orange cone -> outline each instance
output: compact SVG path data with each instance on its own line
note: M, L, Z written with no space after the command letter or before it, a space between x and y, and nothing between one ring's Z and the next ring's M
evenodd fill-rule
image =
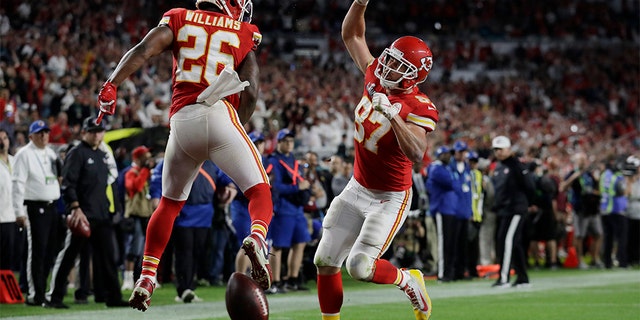
M577 253L575 247L572 246L567 249L567 256L564 262L563 267L566 268L577 268L579 264L579 259L578 261Z
M10 270L0 270L0 304L9 304L24 303L24 298L18 284L12 271Z

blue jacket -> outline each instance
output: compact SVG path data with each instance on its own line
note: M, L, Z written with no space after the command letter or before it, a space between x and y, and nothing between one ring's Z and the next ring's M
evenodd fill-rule
M228 177L224 178L219 168L212 162L207 160L203 163L202 168L210 177L214 182L214 187L202 173L198 173L192 187L188 198L183 208L175 221L175 226L186 227L211 227L214 212L215 190L215 186L225 186L232 182ZM161 195L162 186L161 188L162 170L164 161L160 161L153 170L151 178L150 189L151 198L158 197Z
M472 185L470 165L464 161L464 167L462 172L458 172L457 163L453 158L449 164L454 179L460 188L456 190L457 199L455 209L456 217L462 219L469 219L473 216L472 199Z
M151 176L149 184L149 194L151 199L157 199L161 198L162 194L162 176L163 164L164 160L162 158L151 171Z
M291 215L304 214L303 207L309 201L311 194L311 190L299 190L298 183L303 178L303 167L299 165L293 154L285 155L275 150L269 157L268 161L272 168L271 175L272 192L274 193L274 212L278 215Z
M454 174L450 166L443 164L439 159L428 166L427 173L427 179L426 184L430 207L429 208L430 214L433 215L440 213L446 215L455 215L456 209L457 196L456 192L460 191L460 187L453 176Z

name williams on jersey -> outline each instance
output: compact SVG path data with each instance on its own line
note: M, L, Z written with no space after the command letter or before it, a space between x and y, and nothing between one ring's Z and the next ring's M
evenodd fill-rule
M234 20L232 18L225 16L214 15L210 15L202 12L198 12L187 10L185 18L186 21L198 24L218 27L236 30L240 30L242 22Z

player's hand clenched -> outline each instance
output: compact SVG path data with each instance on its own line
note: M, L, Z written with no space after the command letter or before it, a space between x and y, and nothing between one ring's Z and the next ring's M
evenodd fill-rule
M391 104L388 98L385 94L377 92L373 94L372 101L373 106L375 110L383 114L387 119L391 120L397 115L398 115L402 107L400 103Z
M99 107L101 112L108 115L112 115L115 113L117 96L117 87L110 82L105 82L102 87L99 93L98 97L98 101Z

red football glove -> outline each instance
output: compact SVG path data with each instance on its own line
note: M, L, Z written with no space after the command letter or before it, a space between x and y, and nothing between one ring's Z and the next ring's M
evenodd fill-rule
M112 115L115 113L117 96L117 87L110 82L105 82L102 87L99 93L98 98L98 104L101 112L108 115Z

